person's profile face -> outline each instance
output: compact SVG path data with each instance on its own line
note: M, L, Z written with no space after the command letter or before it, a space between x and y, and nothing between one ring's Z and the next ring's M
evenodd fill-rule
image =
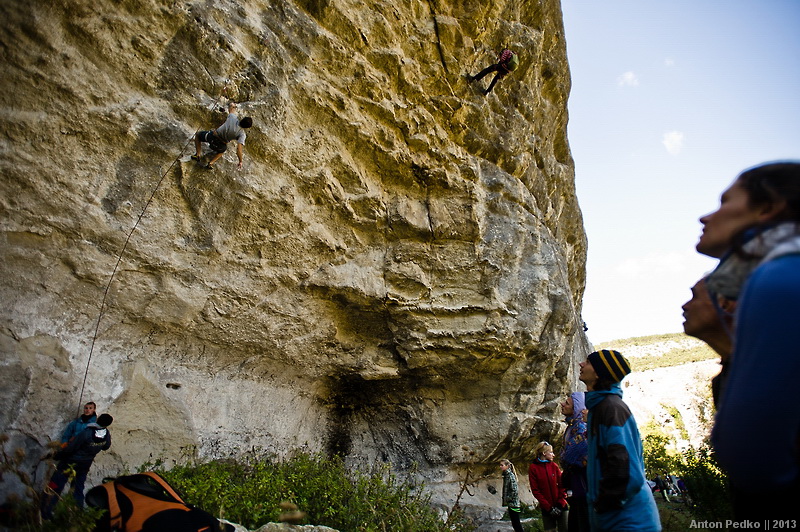
M566 400L561 403L560 404L562 414L566 416L570 416L574 414L574 402L571 395L567 396Z
M580 367L579 380L588 386L587 387L591 386L599 379L591 363L587 358L584 362L580 363Z
M717 210L704 216L699 220L704 226L696 248L699 253L716 258L722 257L732 246L735 237L747 229L755 226L761 222L762 208L750 204L749 195L738 180L725 190L720 198L720 205Z
M723 327L718 314L714 306L706 287L705 280L700 280L691 288L692 296L682 307L684 320L683 327L686 334L691 336L698 337L703 335L704 331L714 328Z

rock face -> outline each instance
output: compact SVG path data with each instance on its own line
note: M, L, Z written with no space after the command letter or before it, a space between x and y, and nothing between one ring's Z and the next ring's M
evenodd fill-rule
M99 457L92 472L96 478L160 458L228 456L255 449L284 455L297 448L346 454L354 464L386 459L402 471L415 466L446 494L467 467L485 466L495 475L495 460L506 455L523 463L534 443L557 432L557 400L575 381L576 362L588 349L580 318L586 246L566 134L569 77L559 1L528 2L427 0L406 2L326 0L24 2L13 0L0 3L2 60L0 281L2 380L0 429L35 456L88 399L115 416L113 448ZM189 159L194 131L220 125L229 99L255 120L246 140L244 171L237 172L233 144L215 170L207 171ZM486 97L465 76L491 64L504 44L520 52L521 65Z

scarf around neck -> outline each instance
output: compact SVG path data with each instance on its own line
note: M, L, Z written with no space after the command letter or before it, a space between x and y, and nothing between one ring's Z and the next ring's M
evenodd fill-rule
M800 253L800 223L794 222L785 222L745 236L746 241L741 248L741 252L730 251L723 256L718 265L706 279L706 285L710 293L722 296L731 300L737 300L745 282L750 275L759 265L784 255L795 253Z

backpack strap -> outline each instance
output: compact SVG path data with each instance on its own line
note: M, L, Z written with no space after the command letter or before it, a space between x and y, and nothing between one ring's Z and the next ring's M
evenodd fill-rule
M123 526L121 509L118 502L116 494L116 486L114 481L103 484L108 496L108 506L110 523L110 527L112 530L121 528Z
M140 474L149 477L159 485L164 488L167 493L173 497L179 502L183 504L186 504L180 495L173 489L171 485L166 482L161 476L155 473L151 472L145 472Z

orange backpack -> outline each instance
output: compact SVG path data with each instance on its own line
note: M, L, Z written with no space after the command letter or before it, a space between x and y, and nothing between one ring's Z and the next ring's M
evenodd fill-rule
M119 477L89 490L86 496L86 503L90 506L108 510L98 522L94 532L158 532L167 530L171 532L214 532L233 531L234 527L222 523L206 512L185 503L182 497L158 474L151 472Z

